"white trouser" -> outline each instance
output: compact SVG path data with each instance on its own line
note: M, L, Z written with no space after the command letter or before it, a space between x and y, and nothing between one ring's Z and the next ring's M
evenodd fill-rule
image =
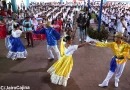
M126 63L122 64L117 64L117 67L115 73L115 81L118 82L119 82L119 78L120 78L124 69ZM114 74L114 72L110 71L109 71L104 81L102 82L108 84L110 79L111 79Z
M54 58L54 56L52 52L52 48L54 50L57 56L58 60L60 59L60 53L58 48L57 45L53 46L51 46L47 45L47 49L49 56L49 58Z

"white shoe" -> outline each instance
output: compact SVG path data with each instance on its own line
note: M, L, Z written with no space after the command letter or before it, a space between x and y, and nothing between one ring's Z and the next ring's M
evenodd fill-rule
M118 88L118 83L119 82L115 81L115 87Z
M48 60L53 60L55 58L48 58Z
M81 41L81 39L78 40Z
M23 58L26 59L26 57Z
M11 60L16 60L16 58L14 58Z
M100 87L107 87L108 85L108 83L102 82L104 83L97 85Z

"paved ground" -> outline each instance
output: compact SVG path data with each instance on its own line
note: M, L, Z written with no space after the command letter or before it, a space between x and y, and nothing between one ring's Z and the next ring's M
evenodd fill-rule
M119 83L119 88L115 88L114 85L114 77L110 82L109 87L105 88L102 88L98 87L98 84L102 82L106 75L109 69L109 63L112 56L112 53L110 49L106 48L99 48L92 46L89 45L82 48L76 51L73 56L74 58L74 66L71 75L70 79L68 81L68 86L65 88L61 86L55 85L50 83L50 75L46 72L47 70L56 60L56 58L54 62L49 62L47 59L46 45L46 41L35 41L35 47L33 48L27 48L28 54L28 55L27 59L20 59L16 61L12 61L11 59L7 59L6 56L7 52L8 52L4 45L4 40L0 40L0 86L15 86L19 85L19 86L23 85L26 86L30 86L31 90L130 90L130 61L127 62L125 69ZM77 34L74 42L77 44L79 44L79 42L77 40ZM22 38L24 45L26 45L26 40Z

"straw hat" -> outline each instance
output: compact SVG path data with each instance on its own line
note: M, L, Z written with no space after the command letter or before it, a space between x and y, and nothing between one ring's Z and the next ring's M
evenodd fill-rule
M46 25L47 26L52 27L52 26L51 22L47 22Z
M123 33L119 32L118 31L115 35L115 37L123 38L121 37L123 37Z

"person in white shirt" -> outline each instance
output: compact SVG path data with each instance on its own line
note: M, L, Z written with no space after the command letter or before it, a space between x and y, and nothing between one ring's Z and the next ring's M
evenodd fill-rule
M70 18L73 24L73 16L75 16L71 13L69 13L67 17L69 20Z
M21 12L19 15L19 19L22 20L24 19L24 14Z
M127 29L127 23L124 19L124 17L120 17L122 18L118 19L117 24L117 30L115 31L123 33L123 34L127 33L125 32Z
M110 31L114 30L114 35L116 31L115 25L116 27L115 23L115 19L113 18L111 18L111 22L109 24L109 31L112 32Z
M11 17L9 17L7 23L8 33L10 36L12 29L13 31L13 26L12 28L13 24L13 21Z
M73 27L71 23L71 21L72 20L68 19L64 26L65 30L66 33L68 30L72 32L73 31Z
M20 31L20 26L18 24L14 24L14 29L12 31L12 35L11 36L7 36L5 40L5 43L6 47L9 51L7 55L7 58L12 58L10 59L15 60L19 58L26 58L27 54L27 52L23 44L22 43L21 39L20 41L20 36L22 33L21 29Z
M105 23L105 17L104 13L102 13L102 17L101 18L104 25Z
M37 31L35 30L37 30L38 23L35 17L33 17L32 20L33 30Z
M49 16L48 17L48 21L52 23L52 19L51 15Z

